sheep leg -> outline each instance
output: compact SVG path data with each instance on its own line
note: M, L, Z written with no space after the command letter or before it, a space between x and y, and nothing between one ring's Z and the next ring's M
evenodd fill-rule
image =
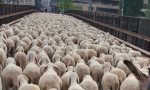
M8 90L8 87L7 87L4 79L2 78L1 78L2 90Z
M3 71L3 66L1 64L0 67L0 76L1 78L2 69Z

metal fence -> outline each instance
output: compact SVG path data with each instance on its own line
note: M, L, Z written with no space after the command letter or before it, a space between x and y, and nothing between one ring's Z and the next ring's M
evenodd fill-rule
M38 10L35 6L25 5L21 5L7 4L0 4L0 25L8 23L19 18L24 17L22 16L27 15L34 12L38 11Z
M121 16L114 14L99 13L95 13L86 11L69 11L65 13L83 16L85 18L87 18L94 21L96 23L92 23L100 26L97 26L97 27L106 32L109 32L115 36L119 38L132 44L144 49L148 51L150 51L150 19L140 18L131 17L125 16Z

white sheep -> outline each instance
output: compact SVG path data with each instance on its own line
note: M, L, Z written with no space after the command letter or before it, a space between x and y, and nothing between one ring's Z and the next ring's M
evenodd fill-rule
M89 69L88 65L86 65L84 60L80 59L79 61L78 59L78 62L76 66L75 65L75 70L79 77L79 78L80 83L85 75L90 75L90 67Z
M39 86L38 86L34 84L28 84L28 78L27 77L23 75L19 75L17 79L18 85L19 83L18 90L40 90Z
M7 57L6 54L4 50L0 48L0 75L4 67L4 63L5 63Z
M119 90L119 80L117 75L109 72L105 72L102 78L102 81L101 82L103 90L107 90L111 89L114 90Z
M13 89L17 90L17 78L18 76L23 74L22 71L22 70L18 65L17 67L14 63L15 60L12 58L8 58L10 59L6 59L8 60L7 63L6 67L4 69L1 74L2 88L2 90L6 90Z
M48 45L44 45L42 49L43 50L46 52L52 62L52 59L54 52L52 47Z
M28 52L27 57L27 61L30 63L28 63L23 71L23 74L29 79L29 83L39 84L38 83L39 79L41 76L40 70L38 66L35 64L36 60L36 58L37 58L35 53L33 51L29 51L31 52ZM31 70L31 68L32 68L32 69Z
M67 66L65 67L71 66L75 66L75 62L73 57L69 55L67 55L62 58L62 62Z
M133 74L130 74L122 83L120 87L120 90L141 90L139 89L140 85L138 81Z
M100 64L96 61L92 59L88 61L90 69L90 73L93 79L98 85L99 89L101 86L101 82L100 84L103 74L102 65Z
M62 81L55 71L52 69L55 69L53 68L58 69L56 66L51 63L49 63L45 68L47 71L40 77L39 84L40 90L44 90L48 89L55 88L58 90L61 90L62 85Z
M16 52L14 56L15 60L16 60L16 64L22 68L23 71L26 66L27 62L27 57L25 53L23 52Z
M63 74L61 78L62 82L63 82L62 85L62 90L68 90L69 86L69 82L71 75L74 70L74 67L73 66L69 66L66 70L66 73Z
M99 90L97 84L92 78L90 75L86 75L85 77L84 75L83 81L80 83L81 87L85 89L86 90Z
M86 90L84 89L78 84L79 80L79 78L76 72L72 72L70 80L70 85L68 89L69 90Z

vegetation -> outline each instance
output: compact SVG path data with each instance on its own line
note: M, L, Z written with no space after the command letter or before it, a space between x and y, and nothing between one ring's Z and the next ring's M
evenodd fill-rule
M129 16L140 16L141 12L140 12L143 7L143 2L144 4L143 0L124 0L124 15Z
M0 3L2 3L2 0L0 0Z
M74 5L73 4L73 0L58 0L58 3L59 11L63 11L64 8L64 13L66 11L75 9Z
M146 18L150 18L150 0L149 1L148 6L145 12L145 16Z

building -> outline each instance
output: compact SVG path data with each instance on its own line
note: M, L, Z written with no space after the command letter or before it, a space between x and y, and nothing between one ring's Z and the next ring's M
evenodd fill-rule
M74 3L75 1L74 5L80 9L84 11L90 11L88 10L97 12L110 13L117 14L119 12L120 8L119 4L120 0L75 0Z
M35 0L4 0L3 2L6 4L13 4L26 5L31 5L35 6Z

